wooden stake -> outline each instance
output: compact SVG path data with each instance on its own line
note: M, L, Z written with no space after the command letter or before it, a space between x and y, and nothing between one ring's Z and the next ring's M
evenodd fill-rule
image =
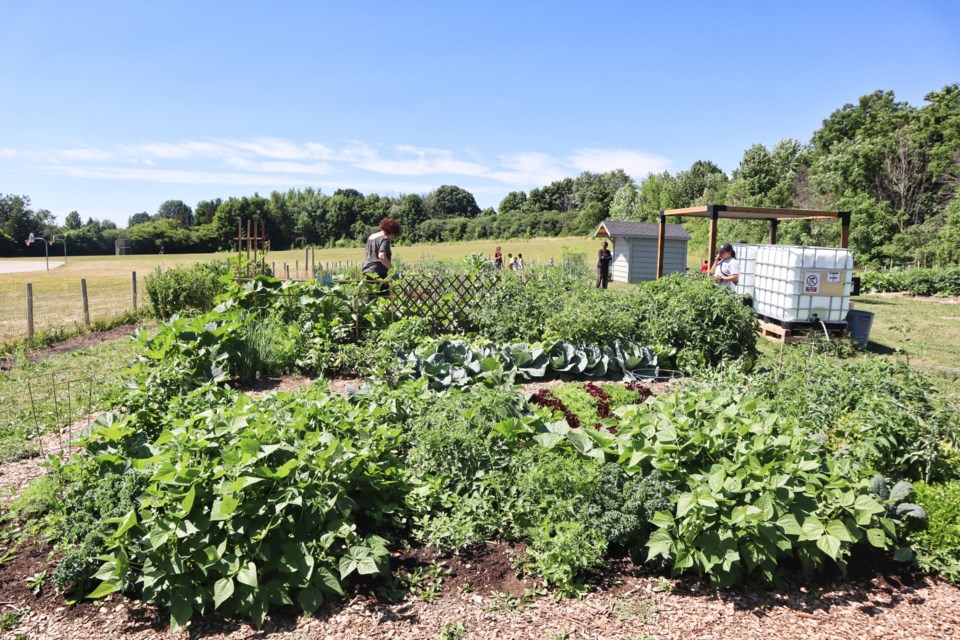
M33 291L31 283L26 283L26 300L27 322L27 331L29 339L33 339L35 336L34 313L33 300Z
M83 316L84 325L89 328L90 324L89 307L86 279L80 279Z

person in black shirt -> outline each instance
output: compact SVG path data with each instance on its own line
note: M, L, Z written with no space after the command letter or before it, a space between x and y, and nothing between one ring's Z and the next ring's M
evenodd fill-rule
M612 254L608 248L608 244L605 240L601 245L601 248L598 253L598 259L596 268L597 272L596 287L606 289L608 285L610 267L612 260Z
M366 242L365 257L362 272L365 277L372 280L385 279L393 266L391 260L392 256L391 243L398 238L401 232L401 226L398 220L390 218L384 218L379 225L379 231L369 236ZM388 283L384 282L380 288L380 294L385 294L389 287Z

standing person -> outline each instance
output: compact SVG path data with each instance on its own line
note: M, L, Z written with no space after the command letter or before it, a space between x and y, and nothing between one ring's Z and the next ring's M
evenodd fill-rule
M610 265L612 261L612 253L608 248L608 243L604 240L598 253L598 259L596 268L597 274L596 287L606 289L608 285Z
M522 253L518 253L515 264L515 270L519 271L523 271L524 267L524 261L522 255Z
M384 218L379 225L379 231L369 236L366 242L365 257L362 272L367 279L376 280L382 280L386 278L389 271L393 269L391 243L398 238L401 232L401 224L394 218ZM388 282L382 282L379 291L380 295L385 294L389 288Z
M730 243L724 243L719 248L715 259L713 275L717 283L733 292L736 292L736 285L739 280L739 266L734 249Z
M709 272L709 268L708 261L705 259L702 264L700 270L701 274L706 274Z
M551 256L549 259L548 265L549 267L553 267L555 263L554 262L554 258Z
M512 271L515 270L515 262L513 258L512 253L508 253L508 266L507 268Z
M501 247L497 245L494 255L494 264L497 269L503 269L503 257Z

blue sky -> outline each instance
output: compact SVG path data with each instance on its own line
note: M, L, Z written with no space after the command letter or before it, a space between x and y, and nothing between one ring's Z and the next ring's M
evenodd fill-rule
M565 2L456 2L313 2L113 1L57 2L0 0L0 193L30 196L34 208L50 209L60 221L71 211L125 225L132 212L154 212L165 199L196 201L311 186L329 193L340 187L391 195L426 192L447 183L473 191L481 207L496 206L510 190L528 190L564 177L622 168L639 181L650 171L682 170L698 159L710 159L730 173L751 143L773 144L788 136L806 142L832 111L876 89L893 90L898 98L920 107L924 94L960 80L960 1L898 2Z

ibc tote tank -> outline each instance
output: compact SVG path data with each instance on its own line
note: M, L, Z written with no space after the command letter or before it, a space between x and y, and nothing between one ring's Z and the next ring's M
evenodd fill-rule
M754 308L762 315L784 322L812 322L815 317L827 322L842 322L846 319L852 287L853 255L851 250L819 247L772 245L756 245L756 256L752 281L753 287Z

